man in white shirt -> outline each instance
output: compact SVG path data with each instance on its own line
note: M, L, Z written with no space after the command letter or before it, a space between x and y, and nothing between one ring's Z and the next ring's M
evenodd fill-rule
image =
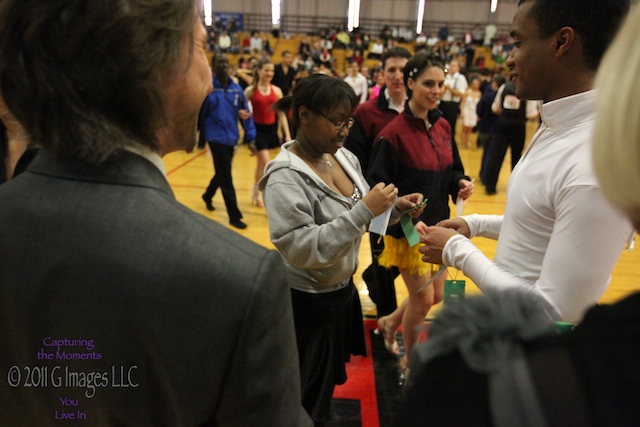
M577 10L566 0L521 0L513 20L511 33L515 46L505 64L511 69L518 99L543 99L541 112L542 124L510 177L504 216L472 215L441 222L438 227L418 226L423 246L424 261L443 263L461 270L483 291L494 289L524 288L543 297L549 303L548 314L556 320L575 322L580 320L585 310L596 303L608 286L611 272L632 229L628 221L609 205L601 193L591 163L591 143L595 95L591 89L597 68L607 45L629 9L629 0L613 0L594 17L590 10L599 6L592 0ZM475 235L499 240L493 262L480 252L468 238Z
M429 51L433 51L433 50L436 46L438 44L439 38L432 34L431 33L427 39L427 47Z
M467 78L460 72L460 66L458 60L452 60L449 65L448 71L444 83L444 91L438 108L442 111L444 117L451 126L451 133L455 141L456 126L457 120L460 113L460 103L468 86Z
M417 35L415 39L415 51L417 52L421 50L426 50L427 48L427 36L423 33L422 32L418 34Z
M351 86L354 91L356 95L360 100L359 103L362 104L367 100L368 96L368 83L366 78L360 72L360 65L355 61L350 62L347 76L344 77L344 81Z
M232 42L230 37L226 31L224 31L219 35L218 40L218 46L221 52L228 52Z
M371 48L369 54L367 55L367 59L380 59L384 50L384 46L382 42L378 40L374 40L371 46Z
M491 46L493 42L493 38L494 38L497 31L497 28L495 24L491 23L490 23L486 25L485 30L483 44L486 46Z
M264 46L264 43L262 38L259 32L257 31L253 31L250 40L250 48L251 52L258 51L256 52L261 52Z

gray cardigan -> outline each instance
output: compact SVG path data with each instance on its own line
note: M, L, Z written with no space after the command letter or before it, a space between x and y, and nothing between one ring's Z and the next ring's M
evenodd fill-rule
M284 144L275 159L267 164L264 175L259 185L264 194L265 205L268 213L271 240L283 256L290 275L290 286L300 291L316 293L338 290L356 271L358 264L357 258L362 236L373 215L364 203L359 202L352 206L350 199L332 189L300 158L288 150L292 142ZM364 179L357 156L342 147L335 155L337 161L365 197L370 188Z

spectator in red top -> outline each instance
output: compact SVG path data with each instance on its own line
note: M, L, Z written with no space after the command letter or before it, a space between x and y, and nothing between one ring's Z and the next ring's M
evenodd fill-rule
M255 144L250 144L250 149L257 158L257 164L255 174L255 180L251 195L252 204L260 207L264 207L258 185L258 181L262 178L265 165L270 159L269 150L280 146L280 141L278 135L278 129L279 123L283 131L285 140L290 141L291 137L287 119L284 112L280 111L276 112L271 108L277 100L283 97L283 91L272 83L275 71L274 65L269 58L263 58L258 62L257 69L253 84L245 89L245 96L251 102L253 110L253 118L256 129L256 139Z

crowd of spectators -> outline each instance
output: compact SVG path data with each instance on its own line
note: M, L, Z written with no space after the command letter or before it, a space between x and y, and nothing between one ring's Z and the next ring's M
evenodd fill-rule
M469 78L480 78L483 85L490 81L492 76L502 70L503 64L513 46L511 37L506 32L499 32L494 24L481 25L477 24L471 27L462 34L458 28L455 33L449 29L449 25L445 23L435 32L415 34L412 30L406 28L386 26L377 34L373 34L361 28L357 28L350 32L345 27L337 26L322 29L312 34L306 34L296 37L300 41L296 51L291 52L293 58L291 66L295 71L294 83L309 74L318 73L326 74L341 78L347 78L349 69L354 62L360 67L360 73L366 78L369 90L368 98L377 95L376 82L380 69L379 60L384 52L394 46L402 45L416 52L423 50L435 53L442 57L446 63L456 60L460 63L462 72ZM232 19L225 24L217 20L209 29L208 49L215 54L219 52L238 55L237 64L232 61L233 73L242 87L246 88L251 82L255 73L255 66L261 58L272 56L274 52L273 39L269 33L252 30L248 32L238 32L236 22ZM344 60L337 61L334 53L335 49L345 50ZM273 32L276 37L290 39L291 35L284 32ZM274 58L277 63L279 58Z

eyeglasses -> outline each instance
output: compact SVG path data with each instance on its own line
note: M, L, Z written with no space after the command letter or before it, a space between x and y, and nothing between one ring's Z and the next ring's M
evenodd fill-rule
M318 112L315 113L321 116L333 124L338 131L342 130L346 125L347 129L351 129L355 121L353 118L349 118L347 121L339 122L335 122L328 117L322 113Z

